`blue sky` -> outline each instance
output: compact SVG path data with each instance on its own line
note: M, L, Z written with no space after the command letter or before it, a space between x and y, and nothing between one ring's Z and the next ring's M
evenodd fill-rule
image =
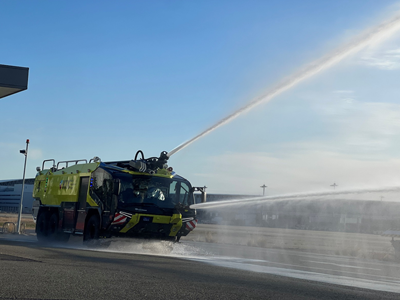
M32 178L43 159L54 158L60 160L100 157L106 161L132 158L137 150L142 149L146 156L155 156L164 150L168 151L192 137L260 94L280 79L353 38L362 31L390 17L400 6L399 1L286 1L121 1L114 3L103 1L75 3L69 1L1 2L0 21L3 29L0 63L30 67L29 90L0 100L0 179L21 178L24 157L18 153L27 138L31 139L27 176ZM335 180L342 188L365 187L399 184L400 180L399 140L400 136L400 90L398 82L400 66L400 36L396 34L377 46L367 48L282 94L269 103L258 107L172 156L169 165L195 185L207 185L210 192L258 194L263 191L258 187L265 183L270 194L327 189Z

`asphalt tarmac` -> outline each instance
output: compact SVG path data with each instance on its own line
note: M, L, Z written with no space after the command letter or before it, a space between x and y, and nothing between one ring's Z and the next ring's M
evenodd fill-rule
M191 260L165 256L99 251L54 246L42 246L36 243L33 237L20 237L11 239L0 238L0 299L144 299L399 299L400 294L380 291L376 291L295 278L223 267Z

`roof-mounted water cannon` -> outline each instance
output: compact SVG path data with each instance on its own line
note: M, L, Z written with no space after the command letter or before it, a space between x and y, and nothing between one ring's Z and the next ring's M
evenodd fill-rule
M166 151L161 152L160 156L158 157L152 157L145 159L143 153L140 149L135 155L135 159L128 162L127 167L128 168L134 171L145 172L150 174L154 174L159 169L167 169L168 167L167 162L169 158ZM141 155L141 159L138 159L139 154Z
M98 156L94 156L92 159L90 159L89 163L95 162L93 163L101 162L101 160Z

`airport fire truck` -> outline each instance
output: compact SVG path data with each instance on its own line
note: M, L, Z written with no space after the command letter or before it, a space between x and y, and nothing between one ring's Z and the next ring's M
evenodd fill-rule
M97 156L89 161L84 160L61 161L56 164L54 159L44 161L35 178L33 194L34 201L33 212L36 223L36 233L39 241L67 241L71 235L83 235L84 243L92 243L100 238L119 237L135 237L166 240L177 242L193 230L197 226L196 209L191 209L189 205L194 204L194 191L202 192L202 202L206 201L205 188L191 186L190 182L174 172L172 168L167 166L168 155L164 150L159 157L153 157L145 159L142 151L137 151L134 160L123 161L103 162ZM53 163L50 168L45 169L45 164Z

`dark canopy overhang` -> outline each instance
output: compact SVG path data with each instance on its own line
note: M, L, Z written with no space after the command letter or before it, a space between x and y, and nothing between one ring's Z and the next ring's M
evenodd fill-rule
M10 95L27 89L28 85L28 78L29 68L13 66L5 65L0 65L0 98L2 98Z

